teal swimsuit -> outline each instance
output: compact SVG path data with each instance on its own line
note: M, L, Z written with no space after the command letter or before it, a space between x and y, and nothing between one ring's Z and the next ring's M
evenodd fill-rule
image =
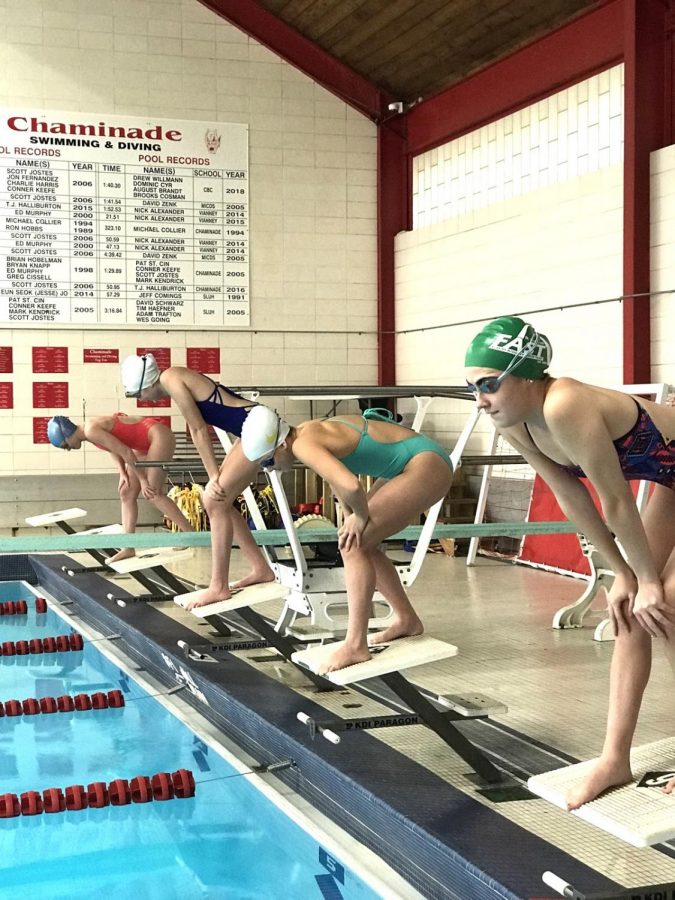
M392 479L401 473L412 458L420 453L428 451L434 452L444 460L452 470L452 462L446 451L432 439L420 434L396 442L386 443L377 441L368 434L368 419L373 418L383 421L393 422L391 417L382 415L377 410L368 410L363 414L364 426L362 430L355 424L336 417L330 421L342 423L360 433L360 438L355 450L339 460L351 473L359 475L368 475L379 478Z

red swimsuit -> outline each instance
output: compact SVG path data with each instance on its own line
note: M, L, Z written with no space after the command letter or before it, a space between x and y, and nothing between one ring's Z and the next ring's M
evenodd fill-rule
M159 418L153 417L145 417L141 421L134 423L125 423L120 420L127 415L121 412L114 414L115 423L110 433L126 446L142 455L147 455L150 448L150 437L149 433L151 428L158 424L163 424Z

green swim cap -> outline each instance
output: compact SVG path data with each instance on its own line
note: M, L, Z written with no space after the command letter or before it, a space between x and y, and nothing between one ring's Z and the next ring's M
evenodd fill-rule
M545 335L537 333L533 326L516 317L507 316L494 319L478 333L467 349L465 360L465 367L489 368L516 375L521 378L538 380L544 378L552 357L551 344Z

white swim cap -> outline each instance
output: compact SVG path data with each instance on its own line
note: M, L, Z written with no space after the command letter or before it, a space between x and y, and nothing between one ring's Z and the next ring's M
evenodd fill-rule
M262 404L251 409L243 424L241 435L241 444L244 455L251 461L266 461L271 465L274 452L284 441L290 430L290 426L272 410Z
M127 397L138 397L142 390L152 386L158 381L160 374L156 359L151 352L141 356L132 355L125 358L121 365L122 380L125 391Z

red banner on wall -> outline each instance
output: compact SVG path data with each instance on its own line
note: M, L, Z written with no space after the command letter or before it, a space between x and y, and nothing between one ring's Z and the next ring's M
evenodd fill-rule
M0 373L9 373L13 372L13 352L11 346L0 347Z
M50 443L47 434L47 425L50 417L33 417L33 444L43 444Z
M13 382L0 382L0 409L14 409L13 398Z
M171 366L171 349L167 347L137 347L137 355L142 356L148 353L152 353L156 360L160 370L163 370Z
M119 349L99 348L83 348L83 363L119 363Z
M68 373L68 347L32 347L32 371L35 373Z
M187 348L186 357L186 363L187 367L208 374L220 373L220 348L216 347L195 347L193 348Z
M33 408L67 408L69 405L68 397L69 395L68 391L69 387L67 382L33 382Z

